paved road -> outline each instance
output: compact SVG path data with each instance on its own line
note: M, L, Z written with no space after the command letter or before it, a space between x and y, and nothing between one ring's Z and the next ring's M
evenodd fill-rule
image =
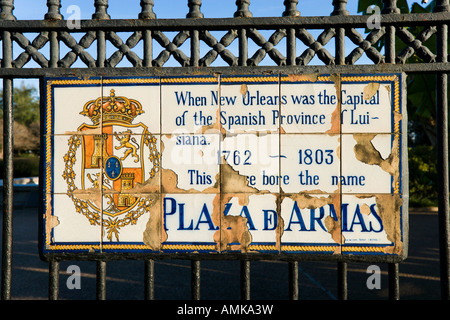
M400 299L405 300L415 299L426 300L440 300L439 271L438 223L437 214L410 214L410 235L409 258L399 266L400 278ZM48 299L48 265L39 258L37 246L37 209L22 209L15 211L14 226L12 299ZM240 266L238 261L201 261L201 299L228 300L240 299L239 277ZM324 262L299 262L299 292L301 300L332 300L337 298L337 278L336 263ZM144 287L143 283L144 263L140 261L115 261L107 263L107 299L135 299L140 300L144 298ZM288 300L288 265L284 262L260 262L251 262L251 299ZM190 299L190 261L167 260L155 262L155 299ZM96 299L95 278L96 266L95 262L61 262L60 289L60 299ZM381 289L369 290L366 285L368 264L360 263L348 263L348 300L388 299L387 264L379 265L382 274ZM68 265L77 264L82 272L81 289L68 289L66 285Z

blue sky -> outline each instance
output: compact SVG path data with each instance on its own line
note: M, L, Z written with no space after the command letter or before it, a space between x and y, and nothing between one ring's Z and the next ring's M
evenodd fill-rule
M176 18L184 18L188 11L187 0L154 0L154 11L159 19ZM40 19L47 11L46 0L16 0L14 13L18 19ZM209 18L232 17L236 9L235 0L203 0L201 9L205 16ZM140 11L140 0L109 0L109 5L108 12L112 18L125 18L127 19L136 18ZM284 0L253 0L250 6L250 10L255 17L274 16L280 16L284 9ZM298 7L302 15L328 15L332 10L331 0L300 0ZM95 9L93 5L94 0L62 0L61 13L67 17L70 15L66 9L71 5L78 5L81 10L81 19L90 19ZM350 0L348 4L349 12L356 13L357 0Z
M15 0L13 14L20 20L41 20L47 12L47 0ZM154 0L154 11L159 19L185 18L188 11L187 0ZM136 19L141 9L140 0L109 0L108 12L112 19ZM237 8L234 0L203 0L201 10L206 18L232 17ZM285 9L284 0L251 0L250 9L254 17L281 16ZM299 0L298 8L302 16L315 16L328 15L333 11L332 0ZM68 10L70 6L77 5L80 9L81 19L90 19L95 11L94 0L62 0L61 14L68 20L74 11ZM357 14L357 8L358 0L348 0L347 8L351 14ZM36 86L37 80L19 80L15 80L16 85L22 82ZM267 55L260 65L275 65ZM164 66L179 66L178 62L171 58ZM107 58L117 49L107 44ZM201 43L201 57L211 48ZM334 40L325 47L334 55ZM349 54L354 47L348 40L346 46L346 54ZM233 53L237 54L237 40L229 48ZM118 66L132 66L125 57ZM249 42L249 57L260 47L252 47ZM13 50L15 59L22 50L16 46ZM78 58L73 67L86 67ZM309 30L316 38L322 30ZM273 31L260 31L268 39ZM95 45L87 50L95 58ZM224 65L224 61L218 60L211 66L219 66ZM38 67L34 61L30 61L25 67ZM61 59L68 52L64 50L64 45L61 45ZM159 54L158 44L154 44L154 55ZM323 64L317 57L310 64ZM41 51L48 57L48 46ZM363 57L358 62L367 64L367 59ZM285 44L279 43L279 50L283 51ZM305 49L299 47L298 56ZM137 46L135 51L139 53L141 49ZM33 40L33 35L29 34L29 40ZM408 0L410 5L414 2L421 2ZM122 35L125 42L127 34ZM219 39L221 34L215 34ZM173 37L173 33L167 37ZM281 52L284 56L286 52Z
M154 11L159 19L176 18L184 18L188 11L187 0L154 0ZM14 13L18 19L42 19L47 10L46 0L15 0L15 8ZM235 0L203 0L201 8L206 18L232 17L236 9ZM109 5L108 12L113 19L123 18L128 19L136 18L141 9L140 4L140 0L109 0ZM284 0L251 0L250 9L254 17L276 16L280 16L284 10ZM299 0L298 8L303 16L312 16L329 15L333 9L332 6L332 0ZM61 13L67 17L71 14L66 11L70 5L78 5L81 10L81 19L90 19L95 9L93 4L95 0L62 0ZM357 14L357 0L348 0L347 7L351 14ZM408 0L408 3L421 2Z

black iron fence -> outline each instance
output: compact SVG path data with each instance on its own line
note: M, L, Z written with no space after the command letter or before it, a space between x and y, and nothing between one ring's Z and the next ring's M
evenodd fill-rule
M140 0L141 11L135 19L111 19L108 13L108 0L93 0L95 11L90 20L65 20L60 12L61 0L47 0L48 10L43 20L17 20L14 15L14 0L2 0L0 23L2 50L0 75L3 79L4 166L2 264L2 299L11 298L13 190L13 79L22 78L41 79L53 76L134 76L204 74L321 73L337 73L404 72L408 74L436 74L436 111L438 167L441 284L443 300L450 297L448 163L448 121L447 116L448 98L448 24L450 17L449 0L436 0L433 12L417 14L401 14L394 0L384 0L378 16L350 15L346 8L347 0L333 0L331 16L302 16L297 0L284 0L285 11L274 17L252 17L250 0L237 0L234 17L208 18L201 12L201 0L187 0L187 18L175 19L158 19L153 10L154 0ZM64 256L49 260L49 299L57 299L59 288L59 264ZM97 264L97 297L104 300L106 293L106 265L108 260L97 255L93 258ZM250 299L250 260L242 259L241 264L241 299ZM154 259L145 259L145 298L154 298ZM347 261L338 261L338 299L347 299ZM399 299L399 264L393 261L389 266L390 298ZM294 258L289 264L289 291L291 299L298 299L298 262ZM199 299L201 260L192 258L192 299ZM437 47L426 47L425 42L434 37ZM413 54L421 58L414 63L407 62ZM120 61L127 59L132 66L120 66ZM409 27L420 27L420 32L413 34ZM111 55L106 48L107 43L114 48ZM345 49L350 45L354 48L348 55ZM171 57L177 66L168 66ZM332 52L326 49L326 44L332 44ZM403 48L399 51L396 46L400 41ZM377 44L384 42L383 51ZM132 33L126 38L122 38L124 33ZM222 60L217 66L215 60Z

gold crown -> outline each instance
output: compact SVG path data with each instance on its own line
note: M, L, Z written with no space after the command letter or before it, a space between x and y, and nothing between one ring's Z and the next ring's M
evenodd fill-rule
M131 124L135 117L143 113L141 104L135 100L120 96L116 98L114 89L111 89L109 97L100 97L94 100L89 101L84 105L83 110L80 114L87 116L93 121L94 125L99 124L101 116L103 122L116 121Z

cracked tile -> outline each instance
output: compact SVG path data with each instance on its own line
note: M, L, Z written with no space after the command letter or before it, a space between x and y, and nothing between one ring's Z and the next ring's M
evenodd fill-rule
M281 204L281 217L283 221L283 232L281 238L281 251L287 253L314 253L327 254L340 253L341 236L340 219L340 198L339 194L286 194L283 198Z

